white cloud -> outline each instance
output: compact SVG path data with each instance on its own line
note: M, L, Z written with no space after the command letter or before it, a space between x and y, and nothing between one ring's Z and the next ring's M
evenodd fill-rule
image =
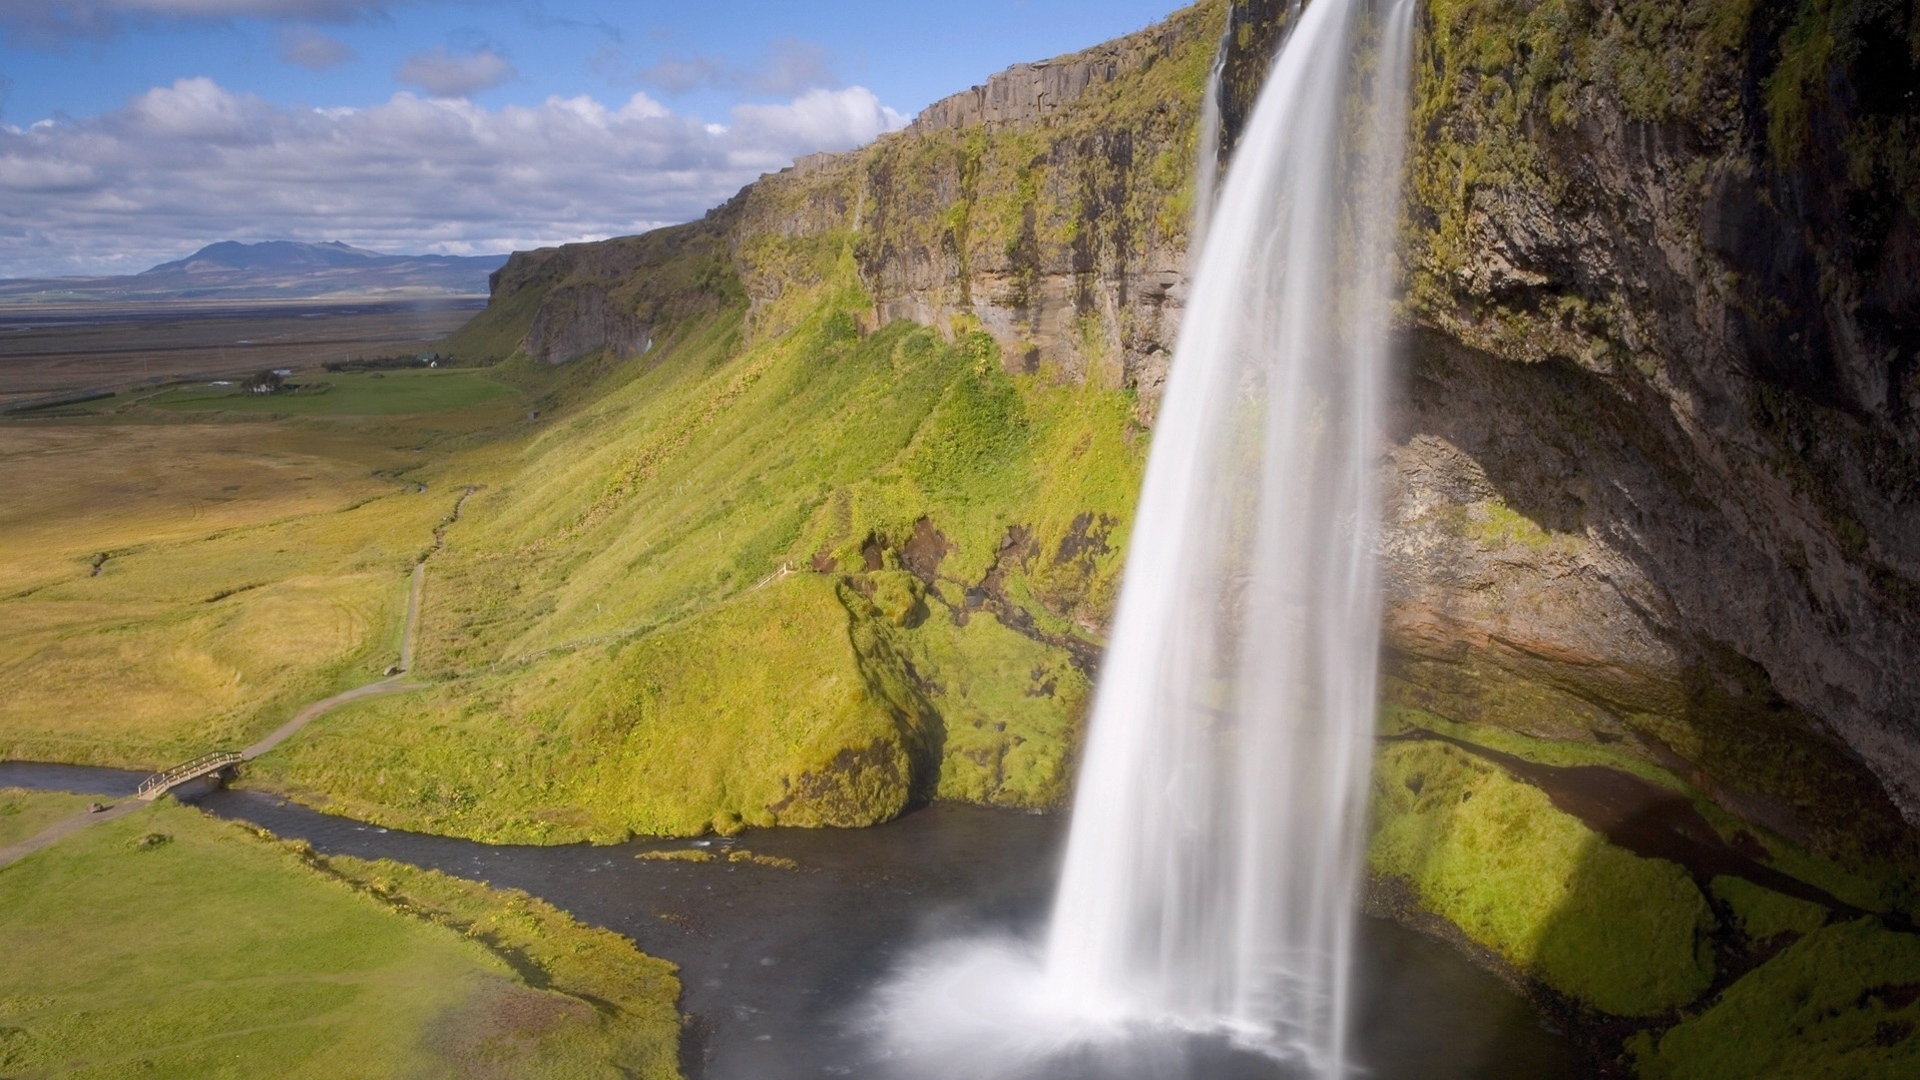
M682 94L705 85L724 83L731 69L722 58L710 56L666 56L647 68L631 74L633 80L655 86L671 94Z
M498 86L515 75L515 69L505 58L490 48L481 48L469 53L455 54L443 46L408 56L396 70L396 77L400 82L420 87L433 96L447 98L462 97Z
M696 217L760 174L810 152L851 148L906 122L863 87L811 91L784 105L739 106L723 126L676 114L643 92L612 106L587 97L551 98L537 105L488 109L462 98L432 98L404 92L370 108L284 109L197 77L154 89L101 117L0 127L0 276L133 272L218 239L334 239L387 251L487 252L618 235Z
M775 42L765 57L745 75L744 82L747 88L760 93L779 95L795 94L805 90L837 88L842 84L833 70L831 53L821 45L794 38L786 38Z
M356 58L354 51L344 43L312 27L284 27L279 34L282 60L316 71L327 70Z
M214 21L241 17L339 22L379 15L389 6L387 0L0 0L0 26L11 27L35 38L54 40L79 36L104 36L118 31L128 23L164 21Z
M614 81L632 81L654 86L671 94L681 94L705 86L726 90L742 90L758 94L786 96L814 89L837 89L843 84L833 69L832 54L824 46L796 38L786 38L776 41L757 62L737 66L718 56L665 56L646 68L631 71L620 62L617 51L609 48L596 57L593 66Z

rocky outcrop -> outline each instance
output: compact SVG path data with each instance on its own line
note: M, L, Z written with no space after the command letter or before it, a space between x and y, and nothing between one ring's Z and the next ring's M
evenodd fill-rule
M622 359L648 353L660 333L691 318L722 308L738 300L738 282L726 263L726 239L734 218L734 202L713 210L702 220L637 236L514 253L489 279L490 301L487 310L447 342L446 349L459 358L482 361L501 360L517 352L553 365L603 352Z
M555 289L536 313L522 348L528 355L550 364L565 363L604 348L618 359L642 355L653 346L651 329L634 314L609 303L609 289L599 285L567 285Z
M1209 2L1181 11L1162 24L1085 52L1004 72L980 86L932 105L906 129L850 154L812 159L746 189L734 248L759 334L785 329L779 299L830 264L816 257L822 247L847 249L872 300L872 325L904 318L950 330L956 318L978 324L999 342L1011 369L1138 390L1146 417L1157 397L1182 309L1198 108L1225 7Z
M991 76L986 83L931 104L915 120L912 127L924 130L982 128L990 130L1007 125L1028 125L1045 120L1079 102L1088 91L1109 83L1137 77L1152 65L1178 56L1191 46L1191 11L1143 31L1073 54L1047 61L1017 65ZM1203 15L1202 24L1213 14Z

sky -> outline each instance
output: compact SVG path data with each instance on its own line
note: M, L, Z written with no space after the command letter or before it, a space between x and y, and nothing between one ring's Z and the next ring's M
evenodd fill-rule
M1179 0L971 0L967 3L727 0L0 0L0 277L133 273L219 240L335 240L390 253L484 254L626 234L697 217L758 176L814 151L851 149L904 124L926 105L1010 65L1076 50L1143 27L1171 12Z

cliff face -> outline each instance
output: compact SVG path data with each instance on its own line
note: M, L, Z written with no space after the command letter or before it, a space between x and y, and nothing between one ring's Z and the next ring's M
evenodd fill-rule
M1422 142L1411 180L1408 282L1413 364L1398 442L1433 473L1404 474L1397 519L1406 545L1446 532L1433 506L1507 506L1527 526L1476 546L1479 560L1504 563L1498 603L1482 587L1448 588L1432 562L1398 562L1395 628L1410 655L1435 658L1437 640L1494 641L1505 668L1581 698L1596 727L1615 722L1661 757L1670 751L1752 800L1793 835L1816 835L1868 807L1826 805L1816 789L1857 790L1864 766L1910 822L1920 822L1920 508L1920 432L1912 412L1920 331L1920 99L1920 21L1909 4L1753 5L1701 1L1684 5L1443 3L1430 7L1417 104ZM1820 780L1767 765L1790 729L1816 736L1795 745Z
M1530 730L1634 739L1655 757L1721 778L1726 801L1804 840L1879 810L1822 794L1877 786L1910 822L1920 822L1920 560L1920 429L1913 420L1920 327L1920 20L1902 3L1534 3L1444 0L1426 6L1421 36L1405 250L1411 365L1392 456L1389 620L1402 696L1465 718L1488 714L1490 694L1528 701ZM1285 23L1285 2L1237 2L1223 111L1230 145Z
M1197 109L1224 9L1205 3L1138 34L1050 62L1018 66L929 107L905 130L855 154L815 158L744 191L742 225L734 246L757 317L793 283L810 247L844 238L853 244L862 282L872 294L874 325L902 318L947 329L956 316L974 320L1000 344L1010 371L1050 371L1056 379L1138 389L1150 407L1164 374L1182 303ZM778 331L780 321L761 319L756 331Z
M738 298L738 283L728 264L727 238L734 221L732 202L709 213L703 220L634 237L515 253L490 278L490 307L447 342L450 351L470 359L499 360L518 352L552 365L566 363L603 350L619 359L642 355L651 349L658 331L721 310Z
M1210 1L1145 31L1077 54L1012 69L929 107L908 128L852 154L816 155L752 185L703 224L723 234L750 303L750 327L758 340L792 328L799 311L782 309L781 299L819 285L835 269L835 252L850 245L872 302L867 328L904 318L952 333L958 316L999 342L1011 372L1048 370L1059 381L1139 389L1149 409L1164 375L1182 301L1198 104L1224 16L1223 5ZM518 254L493 279L495 305L525 336L467 350L477 358L503 357L517 349L552 362L571 360L604 346L636 352L659 315L635 308L620 283L667 255L658 238L691 236L685 226L640 237Z

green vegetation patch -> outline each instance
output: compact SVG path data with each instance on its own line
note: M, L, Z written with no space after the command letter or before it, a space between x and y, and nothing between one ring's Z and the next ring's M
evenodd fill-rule
M300 376L300 388L268 394L249 394L238 382L230 387L203 386L171 390L150 400L149 405L173 411L217 411L298 416L391 416L421 414L465 408L515 394L514 388L475 372L464 370L405 369L381 372L312 374Z
M1551 988L1607 1013L1625 1016L1655 1015L1691 1002L1707 989L1714 972L1709 940L1716 924L1707 902L1681 867L1622 851L1553 806L1546 794L1451 746L1424 741L1388 744L1377 757L1372 793L1373 835L1368 852L1371 871L1407 880L1424 906Z
M544 1077L613 1076L651 1080L676 1080L680 1019L676 1006L680 988L674 964L639 952L631 941L608 930L585 926L558 908L518 890L506 890L389 860L369 861L337 856L310 860L317 869L343 879L400 913L423 919L482 944L546 994L519 989L490 997L434 1033L432 1047L449 1055L454 1070L497 1076L504 1065L515 1075Z
M694 618L629 642L552 656L535 664L450 682L419 694L362 702L341 710L248 768L247 781L301 794L340 812L386 824L501 841L620 840L632 835L730 833L745 825L867 825L890 819L914 800L938 796L1022 806L1051 804L1065 792L1067 755L1089 683L1058 651L1019 635L984 613L958 626L945 610L909 631L857 585L841 576L807 573L774 580ZM877 575L923 606L928 600L919 579L897 572Z
M79 813L96 800L86 796L63 793L31 791L17 788L0 788L0 849L30 839L60 821Z
M1029 807L1057 801L1090 687L1080 657L1093 654L1110 607L1144 452L1128 394L1008 373L991 338L962 328L951 342L930 328L900 322L863 335L857 319L870 305L843 250L811 294L786 298L798 321L785 333L742 347L738 308L669 330L647 357L606 368L602 381L523 444L502 449L495 481L471 500L429 568L415 672L442 680L432 691L343 709L251 769L249 778L372 820L496 840L605 840L761 824L860 825L888 819L914 800L942 796Z
M1740 878L1723 876L1714 878L1710 885L1711 892L1733 912L1738 926L1751 942L1764 943L1786 934L1803 935L1811 933L1828 923L1829 913L1825 907L1806 901L1782 895Z
M1920 1073L1920 936L1888 930L1873 919L1862 919L1813 932L1734 984L1711 1007L1654 1039L1643 1034L1630 1043L1642 1080L1903 1080Z
M499 1075L674 1077L677 984L668 965L642 957L614 935L587 930L534 900L406 868L343 862L337 872L302 848L268 841L251 830L166 802L78 833L0 872L0 945L10 960L0 967L0 1067L10 1075L364 1077ZM515 974L540 972L540 989Z

